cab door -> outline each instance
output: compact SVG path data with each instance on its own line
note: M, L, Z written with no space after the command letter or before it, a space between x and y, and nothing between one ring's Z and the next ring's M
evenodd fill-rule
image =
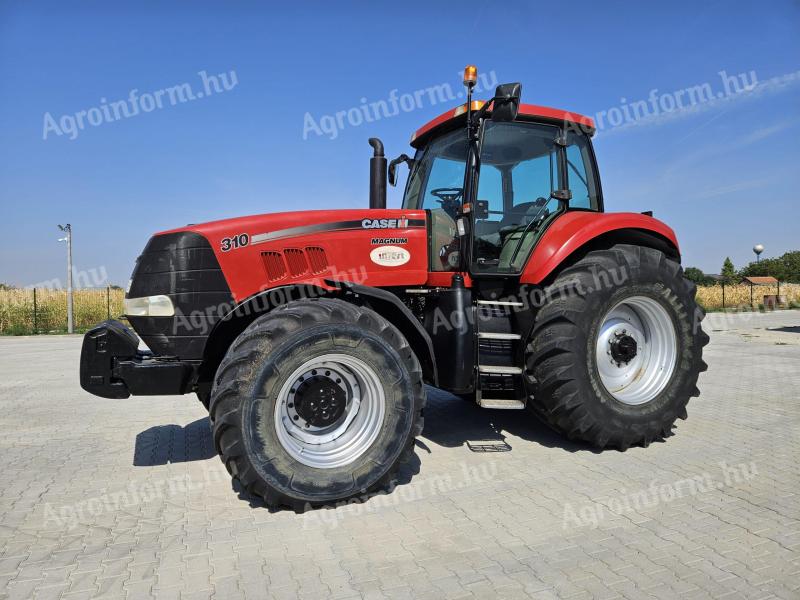
M474 214L471 270L473 275L496 273L503 274L517 274L521 272L535 245L549 225L566 210L597 210L599 205L599 189L593 176L593 158L588 141L583 134L568 132L554 125L521 122L505 123L487 122L482 144L476 207ZM553 197L556 190L570 190L572 197L567 203Z

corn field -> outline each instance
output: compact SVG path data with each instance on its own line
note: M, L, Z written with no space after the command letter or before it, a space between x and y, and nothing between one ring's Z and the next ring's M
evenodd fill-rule
M698 286L696 298L698 303L706 310L716 310L726 308L746 308L751 307L751 286L746 284L724 285L724 307L723 303L723 286L719 285L707 286ZM786 298L786 307L796 306L800 305L800 284L782 284L780 286L780 295ZM778 286L757 285L752 287L752 306L756 308L764 304L764 295L778 295Z
M38 333L62 333L67 331L67 294L65 290L40 289L2 289L0 293L0 335L28 335ZM78 332L87 330L101 321L122 315L124 291L120 289L101 288L75 290L73 298L74 330Z
M65 290L37 289L2 289L0 293L0 335L28 335L38 333L62 333L67 331L67 295ZM74 329L78 332L85 331L105 319L119 317L123 311L124 290L116 288L75 290L74 295ZM724 308L742 308L751 306L751 290L749 285L726 285L724 289L724 307L722 285L697 286L697 302L707 310L718 310ZM800 284L780 284L780 295L786 297L787 306L800 306ZM777 294L777 286L754 286L753 291L753 307L757 308L764 303L764 295Z

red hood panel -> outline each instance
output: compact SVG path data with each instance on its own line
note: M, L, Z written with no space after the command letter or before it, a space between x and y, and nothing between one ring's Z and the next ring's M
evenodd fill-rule
M266 214L235 218L188 226L159 233L191 231L205 236L213 248L235 300L239 302L261 291L290 284L307 283L325 287L324 279L345 280L372 286L417 285L426 282L428 269L426 215L423 210L381 209L352 209L348 210L320 210Z

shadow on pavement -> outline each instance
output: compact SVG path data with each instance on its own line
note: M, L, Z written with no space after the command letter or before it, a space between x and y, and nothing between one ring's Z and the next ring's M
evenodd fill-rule
M173 424L156 426L143 431L136 436L133 466L152 466L193 461L205 460L216 457L208 418L204 417L185 426Z
M428 401L425 413L425 425L422 437L438 445L446 447L465 447L474 452L498 452L514 450L504 432L528 442L536 443L550 448L561 448L569 452L587 451L596 453L600 451L587 444L570 440L551 430L526 410L504 410L479 408L474 402L467 401L439 389L428 387Z
M800 326L785 326L783 327L767 328L768 331L778 332L793 333L800 333Z
M502 452L513 451L512 441L518 443L517 439L571 452L600 452L587 444L571 441L551 430L526 411L482 409L475 404L444 391L429 387L423 435L416 442L415 452L407 463L403 464L388 488L392 489L409 483L420 471L421 463L418 454L432 452L429 443L448 448L464 447L473 452ZM207 460L216 456L208 419L204 417L185 426L173 424L152 427L137 434L133 466L152 466L191 461ZM248 502L253 507L266 507L261 499L247 492L235 479L230 484L241 500ZM334 505L319 508L335 508ZM513 436L511 442L506 434ZM361 503L367 498L360 497Z

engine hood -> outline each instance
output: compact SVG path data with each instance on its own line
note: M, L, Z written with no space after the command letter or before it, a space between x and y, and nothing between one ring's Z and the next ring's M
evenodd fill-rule
M285 237L302 234L302 229L298 234L292 230L316 226L316 230L351 228L401 228L406 225L402 219L420 219L424 221L415 225L424 225L425 211L410 211L399 209L372 210L360 209L299 211L270 213L212 221L159 232L158 235L187 231L199 233L210 239L215 237L231 235L231 232L245 229L254 231L251 235L270 234L274 237ZM264 230L256 234L256 230ZM393 223L380 221L395 221Z
M422 210L378 209L359 209L286 212L248 216L193 225L161 232L157 235L191 232L203 236L211 245L236 302L268 289L300 283L323 286L326 280L342 280L374 286L417 285L426 282L428 269L426 213Z

